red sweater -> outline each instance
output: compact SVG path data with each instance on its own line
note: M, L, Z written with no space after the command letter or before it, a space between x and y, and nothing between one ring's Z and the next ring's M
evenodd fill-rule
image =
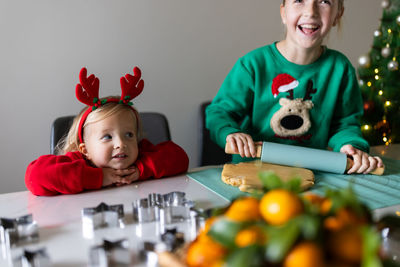
M102 187L103 177L103 169L90 166L84 157L79 151L75 151L62 155L45 155L41 156L36 160L30 163L26 170L25 179L26 186L33 194L43 196L50 196L60 194L73 194L81 192L85 190L98 189ZM179 174L187 171L189 160L187 155L181 147L171 141L167 141L156 145L154 145L144 138L139 144L139 155L135 164L139 170L140 175L139 180L147 179L152 177L157 178Z

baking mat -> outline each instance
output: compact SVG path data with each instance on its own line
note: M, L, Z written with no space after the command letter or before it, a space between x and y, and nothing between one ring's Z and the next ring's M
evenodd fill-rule
M358 175L351 175L335 174L315 171L315 185L309 191L319 194L324 194L326 187L336 189L347 188L351 183L356 194L360 200L372 209L381 208L400 204L400 160L382 158L385 165L385 174L381 176L356 174ZM222 167L212 167L212 168L191 172L186 175L196 181L223 198L230 201L242 195L247 195L247 193L242 192L237 188L226 184L222 182L221 177Z

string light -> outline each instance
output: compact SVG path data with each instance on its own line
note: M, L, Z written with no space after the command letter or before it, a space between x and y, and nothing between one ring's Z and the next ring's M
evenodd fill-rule
M381 96L383 95L383 90L381 90L377 93Z
M387 146L391 143L392 143L392 140L389 138L385 143L386 147Z
M379 69L377 68L373 71L377 74L379 73Z
M379 75L375 75L375 80L379 80Z
M387 30L389 35L390 34L392 33L392 30L390 28Z
M391 102L390 101L387 101L385 102L385 106L388 106L386 107L391 106Z
M363 128L365 130L369 130L370 128L370 126L368 125L364 125Z
M383 139L383 140L386 144L388 140L386 136L384 136Z
M368 87L371 87L372 85L373 84L369 81L367 84Z

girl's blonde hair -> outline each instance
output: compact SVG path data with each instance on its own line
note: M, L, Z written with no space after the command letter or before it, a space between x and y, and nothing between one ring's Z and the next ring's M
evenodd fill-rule
M137 126L137 138L139 142L142 138L142 127L138 111L134 107L114 102L108 102L90 113L87 118L83 126L83 129L89 124L97 122L102 120L112 115L117 114L123 111L127 110L131 111ZM80 112L74 119L68 134L59 141L56 147L56 154L66 154L67 152L78 151L80 142L79 139L79 124L81 119L83 115L87 109L93 107L86 107L80 111ZM109 98L116 98L114 97L106 97Z

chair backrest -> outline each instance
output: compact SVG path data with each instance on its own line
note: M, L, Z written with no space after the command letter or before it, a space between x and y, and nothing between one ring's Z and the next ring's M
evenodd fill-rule
M201 104L200 109L200 131L201 135L200 139L201 149L200 162L200 166L213 165L220 165L232 161L232 156L225 153L224 150L211 140L209 130L205 126L205 108L212 102L208 101Z
M165 115L155 112L140 112L139 115L142 122L142 126L144 137L154 144L157 144L162 142L171 140L171 138L168 121ZM72 124L73 120L75 116L64 116L56 119L52 124L51 130L50 145L50 153L55 155L55 151L58 141L65 136L66 136Z

